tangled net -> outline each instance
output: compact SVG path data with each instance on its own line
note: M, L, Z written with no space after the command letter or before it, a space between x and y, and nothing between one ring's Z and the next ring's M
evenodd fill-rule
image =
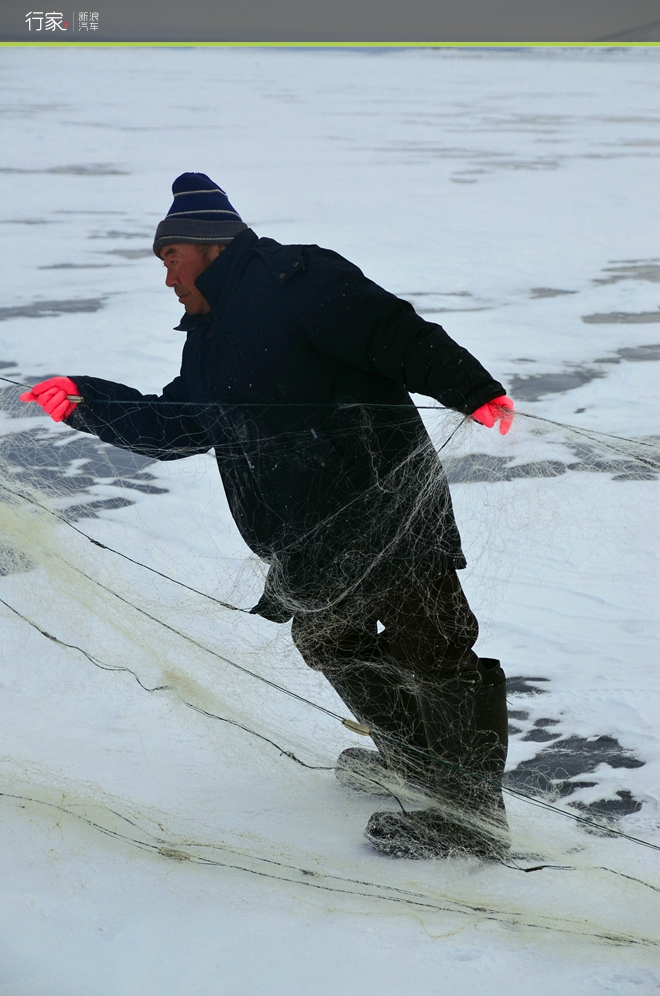
M438 678L407 633L397 660L373 650L395 640L401 591L416 591L413 619L434 618L440 635L463 661L474 643L474 617L453 592L454 611L439 619L436 577L464 566L448 482L480 581L471 582L479 604L504 591L508 568L503 545L533 519L548 535L562 528L549 479L600 473L610 482L653 480L660 466L658 439L630 439L569 427L522 412L517 416L516 457L485 438L468 419L435 407L424 412L432 443L424 433L405 459L380 472L375 442L389 413L354 405L327 412L321 437L310 435L304 413L254 412L237 406L212 413L225 423L226 448L219 458L269 481L298 461L301 475L318 469L310 478L308 511L266 505L276 543L254 557L228 531L229 516L216 492L209 512L208 483L214 472L203 455L158 476L148 446L139 458L40 420L36 429L7 419L0 440L0 602L6 615L41 635L53 652L106 671L127 674L148 695L165 696L202 717L217 755L222 803L219 825L188 812L164 813L138 799L118 798L100 784L85 785L22 755L3 760L3 799L57 813L161 857L264 875L324 894L332 890L361 901L395 903L419 912L445 911L622 942L659 943L650 928L649 911L658 891L646 856L660 849L652 839L564 802L555 782L528 770L524 783L504 779L513 843L502 862L507 871L540 872L525 891L487 865L476 883L455 866L383 862L362 846L358 822L375 807L407 812L428 808L475 831L504 836L500 821L479 803L500 783L482 763L461 778L461 792L429 791L422 773L438 761L416 734L407 698ZM325 798L300 804L311 783L319 793L342 791L333 779L339 752L367 744L369 734L383 752L407 738L406 770L379 768L351 799L352 819L324 827ZM367 626L370 644L350 651L379 675L387 699L383 712L411 718L409 731L378 724L366 704L373 687L364 686L364 704L354 695L350 714L321 673L339 690L345 663L324 661L322 648L342 646L342 634ZM336 452L348 437L374 452L371 483L358 495L348 486L340 509L325 504L324 481L337 470ZM278 818L248 832L245 811L272 803L279 798ZM582 885L566 898L546 877L570 872ZM461 758L442 761L445 787L463 770ZM593 512L594 499L571 490L575 510ZM461 669L442 680L449 696ZM14 387L5 390L4 408L12 411ZM186 548L175 535L186 522ZM225 525L210 535L217 514ZM303 667L296 645L314 668ZM294 616L294 642L286 622Z

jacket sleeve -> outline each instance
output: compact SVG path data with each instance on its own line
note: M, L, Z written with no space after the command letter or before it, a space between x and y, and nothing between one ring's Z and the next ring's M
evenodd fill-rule
M142 395L139 391L121 384L93 377L73 375L71 379L75 382L83 399L65 421L72 428L96 435L105 442L161 460L173 460L208 451L212 446L202 427L186 405L182 379L178 377L163 389L162 395Z
M366 371L378 373L404 385L409 391L433 397L446 406L470 414L482 405L505 393L503 385L494 379L468 350L456 343L439 325L424 321L410 305L366 278L358 268L340 256L327 250L317 250L317 255L310 254L307 272L301 277L308 280L309 291L302 318L304 331L319 351Z

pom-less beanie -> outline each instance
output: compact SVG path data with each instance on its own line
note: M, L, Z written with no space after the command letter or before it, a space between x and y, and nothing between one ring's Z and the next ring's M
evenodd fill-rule
M174 200L165 219L158 224L153 247L154 253L158 256L165 245L185 242L215 244L227 244L241 231L248 228L230 203L225 192L205 174L188 172L180 175L172 185Z

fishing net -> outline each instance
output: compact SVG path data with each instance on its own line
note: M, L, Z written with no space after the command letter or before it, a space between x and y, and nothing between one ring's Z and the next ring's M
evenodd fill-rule
M630 438L568 426L519 411L509 437L496 436L455 412L423 404L403 411L347 404L316 411L264 406L204 406L203 418L217 420L226 443L215 452L233 482L258 478L273 540L270 546L250 551L231 522L242 514L239 493L222 489L212 454L181 452L189 459L158 463L148 443L132 453L26 411L16 399L22 387L5 379L0 447L0 603L8 630L8 656L23 641L68 682L102 680L135 705L134 721L149 738L138 717L160 708L172 759L194 740L194 796L162 797L122 774L130 757L73 756L64 730L61 747L7 754L2 760L3 798L47 820L55 817L169 859L265 875L314 892L324 904L332 891L347 901L393 904L421 913L440 911L623 942L658 943L648 914L660 888L651 866L659 845L654 815L635 776L643 761L609 729L585 735L580 720L594 709L595 688L570 684L576 704L564 727L567 697L554 699L563 674L550 659L566 642L578 670L581 654L594 658L585 630L601 624L613 599L630 597L631 574L617 569L622 548L644 565L644 522L660 456L660 439ZM500 844L498 864L458 852L449 861L391 861L370 850L361 833L374 810L396 813L430 810L457 827ZM498 657L508 675L512 748L503 784L510 834L502 818L496 743L474 735L464 693L479 660ZM419 700L455 704L443 723L450 749L438 751L420 731ZM400 434L413 441L403 459L384 459L382 438L391 438L393 454ZM285 482L302 476L309 501L295 507ZM644 612L650 577L637 573L632 597ZM339 504L328 500L328 483L348 467ZM529 659L530 629L544 625L547 638ZM372 454L366 482L355 468L357 450ZM339 774L339 755L362 759ZM73 713L84 727L85 691ZM604 615L583 612L589 602L605 605ZM67 695L55 680L54 699Z

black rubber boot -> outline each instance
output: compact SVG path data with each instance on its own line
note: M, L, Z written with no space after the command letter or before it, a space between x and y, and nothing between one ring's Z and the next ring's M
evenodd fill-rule
M420 760L427 752L426 733L417 695L409 678L396 666L384 659L377 663L351 663L339 668L324 668L324 674L357 720L369 728L378 751L361 748L350 748L342 753L337 761L336 772L339 781L350 789L389 797L405 780L420 785Z
M375 849L390 856L413 858L444 857L453 854L470 854L485 858L502 859L509 848L508 828L501 787L508 742L506 699L506 679L498 661L491 659L480 659L480 672L449 673L441 684L421 687L418 696L425 736L428 760L425 765L427 791L438 803L433 808L409 813L375 813L368 822L365 835Z
M382 786L384 777L391 783L395 794L415 762L416 756L426 752L426 738L413 678L407 674L391 659L386 638L376 633L375 618L372 627L364 626L347 627L341 618L337 633L317 625L316 620L301 616L293 618L292 639L309 667L322 672L356 719L370 730L378 751L352 747L341 754L337 762L336 773L341 783L354 790L392 797L392 792Z
M391 785L391 770L380 752L372 749L356 747L352 747L343 751L338 757L335 768L336 779L345 787L357 793L388 797L392 797L392 789L387 787L389 781Z

